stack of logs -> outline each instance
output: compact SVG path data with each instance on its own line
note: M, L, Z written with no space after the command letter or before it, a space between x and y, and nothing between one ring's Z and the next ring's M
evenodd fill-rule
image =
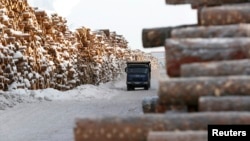
M230 125L237 124L250 124L250 99L249 95L250 89L250 37L249 26L250 20L248 15L250 10L250 3L246 0L166 0L166 4L191 4L193 9L197 9L198 23L193 25L185 25L173 27L147 29L143 29L143 44L145 48L152 47L165 46L166 60L166 71L168 79L160 81L158 93L157 97L146 98L142 103L144 114L142 115L125 117L105 117L93 119L80 119L76 121L75 136L75 141L89 141L93 140L108 141L178 141L207 141L207 125L212 124Z
M0 86L0 90L6 90L22 88L35 89L54 88L60 90L66 90L71 89L81 84L96 84L109 81L118 76L124 71L125 61L130 60L141 60L156 59L143 52L132 50L128 47L128 43L124 37L106 29L104 30L92 31L88 28L84 27L77 28L74 32L69 30L67 25L67 20L56 14L48 15L46 12L35 7L30 7L26 0L1 0L0 5Z

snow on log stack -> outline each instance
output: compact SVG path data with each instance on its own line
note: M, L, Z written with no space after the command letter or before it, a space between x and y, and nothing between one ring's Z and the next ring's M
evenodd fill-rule
M178 140L180 136L187 134L187 131L201 131L201 134L191 134L187 135L194 140L197 138L206 140L207 124L224 124L228 125L239 124L250 124L249 117L246 117L249 112L249 97L250 86L249 67L248 67L250 55L249 41L249 27L250 23L248 14L250 9L248 0L166 0L166 4L190 4L192 9L196 9L198 17L197 24L180 26L143 29L142 34L142 39L144 48L160 46L165 46L166 58L166 72L169 77L165 80L161 80L158 91L158 96L147 98L142 103L142 107L145 114L131 117L105 117L98 119L81 119L76 122L75 135L75 141L102 140L106 140L113 141L117 140L142 141L156 141L163 140L164 136L173 140ZM189 138L182 138L181 140L185 141L189 140ZM244 121L244 123L235 123L235 121ZM156 132L161 133L156 135ZM238 117L231 117L236 115Z
M97 84L109 81L116 77L122 72L126 60L152 60L153 66L157 67L157 63L156 59L141 51L128 49L128 43L124 37L106 29L102 30L92 31L88 28L84 27L77 28L74 32L69 30L67 26L67 20L56 14L49 15L44 11L37 8L30 7L27 2L27 0L2 0L0 3L0 54L0 90L5 90L21 88L35 89L52 88L60 90L66 90L71 89L81 84Z

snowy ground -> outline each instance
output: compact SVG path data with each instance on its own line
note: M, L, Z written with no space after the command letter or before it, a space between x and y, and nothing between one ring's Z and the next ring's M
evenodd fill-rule
M88 84L79 86L74 89L67 91L61 91L54 89L51 88L38 90L32 90L20 89L14 90L7 92L0 92L0 110L4 110L7 108L9 108L21 103L32 103L44 101L66 101L70 100L77 101L83 101L94 99L109 99L116 95L119 89L123 89L125 88L124 73L119 79L114 81L103 84L101 84L98 86Z
M125 116L131 114L143 114L141 104L142 99L149 96L155 96L157 93L159 76L160 76L158 71L154 71L152 74L152 86L148 91L139 89L132 91L126 91L126 88L124 76L115 81L103 84L99 86L85 85L80 86L72 90L63 92L52 89L39 90L33 91L23 90L19 90L8 92L12 94L0 93L0 141L74 141L73 130L75 123L75 119L80 118L96 116L114 115Z

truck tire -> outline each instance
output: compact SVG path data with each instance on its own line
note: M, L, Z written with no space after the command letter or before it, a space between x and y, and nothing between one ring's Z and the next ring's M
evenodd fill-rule
M149 85L145 85L147 86L144 86L144 90L148 90L149 89Z
M127 89L128 91L133 90L134 90L134 87L129 85L127 85Z
M131 90L130 86L128 84L127 87L127 91Z

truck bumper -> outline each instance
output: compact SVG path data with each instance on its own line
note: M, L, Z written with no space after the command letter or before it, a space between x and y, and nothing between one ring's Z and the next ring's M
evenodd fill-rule
M146 86L150 83L148 82L127 82L127 85L134 86L138 86L136 87L143 86L141 87Z

